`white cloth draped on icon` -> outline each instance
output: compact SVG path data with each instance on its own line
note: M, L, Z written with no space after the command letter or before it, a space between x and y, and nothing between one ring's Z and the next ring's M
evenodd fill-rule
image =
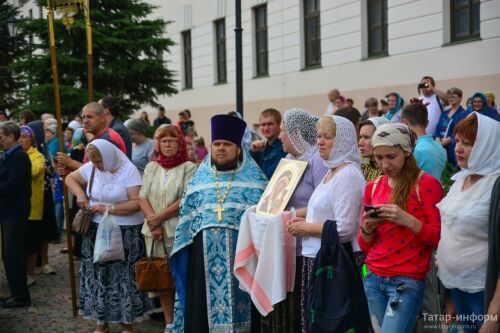
M273 310L273 306L286 298L287 292L293 291L295 279L295 252L296 240L287 230L287 223L291 218L290 211L274 216L266 216L255 213L255 206L247 209L241 219L240 230L237 243L234 267L234 274L240 283L240 289L250 294L253 303L261 314L265 316Z

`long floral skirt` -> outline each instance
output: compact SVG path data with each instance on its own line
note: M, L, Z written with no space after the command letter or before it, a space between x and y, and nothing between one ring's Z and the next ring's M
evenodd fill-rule
M102 263L93 263L94 248L98 224L93 223L87 235L83 236L82 243L81 271L79 297L79 313L86 319L95 320L98 324L109 323L120 323L131 324L141 320L146 313L153 309L152 304L146 293L139 291L136 286L135 269L136 262L145 256L145 245L141 233L142 224L133 226L120 226L122 233L125 256L125 260L119 260Z

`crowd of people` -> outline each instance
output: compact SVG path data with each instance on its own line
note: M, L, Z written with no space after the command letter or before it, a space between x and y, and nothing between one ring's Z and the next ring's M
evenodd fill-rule
M421 96L406 101L395 91L382 98L368 97L363 114L354 107L354 101L341 95L337 89L331 90L326 115L319 117L299 107L282 112L272 108L261 111L259 118L261 137L249 129L239 113L232 111L211 118L211 143L208 149L196 132L189 110L180 111L177 123L173 125L162 107L152 125L144 111L138 119L120 120L119 101L112 96L84 105L81 118L76 117L64 128L64 143L57 142L58 123L47 113L37 120L32 112L23 110L18 123L5 119L0 125L0 218L2 234L2 255L11 295L0 303L4 309L31 305L29 286L34 284L37 264L46 275L56 273L47 261L48 243L60 241L64 220L62 200L62 178L72 194L70 220L79 208L91 206L93 214L90 231L82 236L74 235L74 256L81 260L78 300L79 313L96 324L95 332L108 332L111 323L120 323L123 332L133 332L134 325L153 310L156 298L163 313L165 332L202 332L313 333L321 322L311 307L316 296L311 286L321 273L317 266L325 238L323 226L334 220L342 249L354 268L355 276L335 280L337 290L348 290L353 280L360 279L359 291L365 298L366 317L356 322L357 332L438 332L445 328L461 327L465 332L498 332L500 327L500 144L500 118L492 92L475 93L462 108L462 90L454 87L441 92L432 77L424 76L418 85ZM242 214L257 204L282 158L307 162L307 166L286 206L293 212L285 231L296 238L294 289L265 316L259 313L233 272ZM165 257L175 280L175 289L148 293L137 289L135 265L144 256ZM109 214L114 216L123 240L124 259L94 263L96 236L101 220ZM341 312L338 307L321 309L321 314L339 321L349 316L350 306L344 305ZM443 185L445 168L453 175L449 189ZM329 274L346 274L333 266ZM336 331L330 327L323 327L324 331Z

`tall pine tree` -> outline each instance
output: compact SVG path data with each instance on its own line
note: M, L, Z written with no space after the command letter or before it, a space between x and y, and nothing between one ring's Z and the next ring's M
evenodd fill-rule
M121 97L121 114L126 115L139 109L142 104L157 106L157 96L165 94L169 95L177 92L174 86L173 72L168 69L161 55L168 51L173 42L164 36L168 22L161 19L152 19L148 17L155 7L140 0L90 0L90 13L92 30L94 73L94 100L107 95ZM62 113L68 115L78 113L87 102L87 60L85 22L82 9L74 18L74 23L69 33L60 20L55 20L55 31L57 62L59 77ZM35 36L34 52L30 59L24 59L16 63L17 70L25 72L31 83L31 88L27 93L30 108L38 114L54 112L53 89L51 75L47 19L34 19L26 22L23 26L25 33ZM39 5L46 5L45 1L38 0Z
M22 103L22 92L23 84L22 73L16 73L13 69L13 64L15 59L21 59L27 56L27 47L22 30L14 37L10 37L7 25L7 21L11 18L18 17L18 8L11 5L8 0L0 0L0 111L6 111L11 113L20 107Z

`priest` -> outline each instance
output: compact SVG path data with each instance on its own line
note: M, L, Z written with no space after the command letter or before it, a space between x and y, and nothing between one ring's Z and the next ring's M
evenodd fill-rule
M267 183L267 178L249 154L240 147L246 126L244 120L228 115L216 115L211 119L212 141L210 154L205 158L188 185L181 201L181 210L170 261L174 275L176 286L176 299L174 319L174 332L196 333L205 332L250 333L251 300L248 294L239 289L238 283L233 274L234 258L241 216L247 208L258 203Z

